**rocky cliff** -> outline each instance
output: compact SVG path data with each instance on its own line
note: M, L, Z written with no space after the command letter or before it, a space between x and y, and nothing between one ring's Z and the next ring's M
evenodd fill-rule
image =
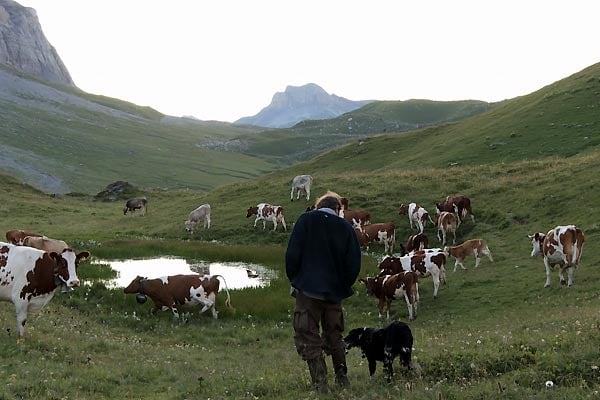
M371 101L353 101L334 95L330 95L323 88L313 83L301 86L288 86L284 92L279 92L275 93L269 106L265 107L256 115L249 117L244 117L236 121L235 124L248 124L252 125L276 128L281 128L290 127L303 120L316 120L333 118L350 111L357 109Z
M47 81L74 86L74 83L67 69L54 48L48 41L43 32L35 10L21 5L11 0L0 0L0 63Z

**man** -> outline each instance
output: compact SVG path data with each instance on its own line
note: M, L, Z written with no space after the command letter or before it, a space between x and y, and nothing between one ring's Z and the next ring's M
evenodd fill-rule
M341 205L340 196L333 192L329 192L316 200L316 210L303 213L296 222L287 247L286 256L286 272L292 286L292 294L296 299L293 324L295 333L294 338L298 354L307 362L313 385L320 393L328 393L327 376L327 368L322 351L331 356L337 384L343 387L349 387L343 338L344 322L341 301L353 294L352 287L360 271L361 263L360 247L354 230L350 224L338 215Z

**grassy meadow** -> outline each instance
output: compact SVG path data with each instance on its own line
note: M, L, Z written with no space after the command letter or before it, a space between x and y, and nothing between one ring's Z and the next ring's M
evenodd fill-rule
M369 380L366 362L355 348L347 355L352 388L343 392L334 387L326 398L349 399L409 398L414 399L555 399L597 398L600 389L599 350L600 313L598 288L600 255L597 203L600 154L590 151L568 158L543 158L527 161L435 168L344 171L304 164L247 182L223 186L207 193L190 191L150 191L147 216L122 216L122 203L93 202L87 195L51 197L1 175L0 180L0 231L16 228L31 230L66 240L79 250L87 249L97 258L124 258L167 254L211 260L256 262L278 271L280 276L267 288L236 290L232 292L233 309L227 309L219 297L219 320L192 312L177 322L167 312L149 316L150 301L142 305L119 290L109 290L96 279L111 272L84 262L79 273L85 285L65 295L57 295L43 311L29 316L25 344L16 346L14 308L9 302L0 304L0 353L5 365L0 374L5 383L0 398L93 399L310 399L318 397L310 391L307 367L295 352L291 323L293 303L285 277L283 258L292 223L308 204L304 201L289 202L289 185L296 172L312 173L315 178L313 194L334 190L350 198L350 207L370 209L374 222L394 221L399 242L411 233L407 219L396 212L400 203L415 201L433 212L435 203L452 192L471 196L476 223L466 222L459 228L458 241L480 237L487 240L496 262L484 259L476 271L470 258L467 271L452 272L453 260L447 266L448 282L434 301L431 278L421 278L418 318L409 324L415 337L414 356L418 370L397 373L391 385L385 384L380 363L374 380ZM556 271L550 288L544 288L545 275L542 258L530 258L531 247L527 234L548 230L558 224L577 224L587 234L581 263L572 288L560 287ZM360 326L383 326L387 321L378 318L375 299L366 296L363 286L355 284L355 295L344 302L346 330ZM284 206L289 231L252 229L253 218L245 219L246 208L263 200ZM212 205L211 231L198 230L192 237L184 231L183 222L189 211L206 201ZM362 276L375 275L383 247L375 246L363 256ZM407 320L407 308L401 300L393 304L393 319ZM430 225L425 229L433 246L438 244ZM544 389L547 379L555 383L551 390Z

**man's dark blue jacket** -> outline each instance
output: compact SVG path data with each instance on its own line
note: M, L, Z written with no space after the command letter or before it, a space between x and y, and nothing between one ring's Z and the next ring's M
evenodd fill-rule
M361 261L361 253L358 240L353 228L345 219L321 210L315 210L302 214L296 222L288 243L286 254L286 273L293 287L303 292L309 296L333 302L339 302L353 294L352 287L360 271Z

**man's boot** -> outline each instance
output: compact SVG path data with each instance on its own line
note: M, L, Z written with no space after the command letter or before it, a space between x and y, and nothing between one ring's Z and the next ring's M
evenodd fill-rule
M332 358L335 375L335 380L338 386L345 388L350 387L350 382L347 377L347 368L345 354L345 350L344 349L332 352Z
M327 373L327 369L324 357L320 356L318 357L307 361L308 366L311 377L312 383L318 393L323 394L328 394Z

